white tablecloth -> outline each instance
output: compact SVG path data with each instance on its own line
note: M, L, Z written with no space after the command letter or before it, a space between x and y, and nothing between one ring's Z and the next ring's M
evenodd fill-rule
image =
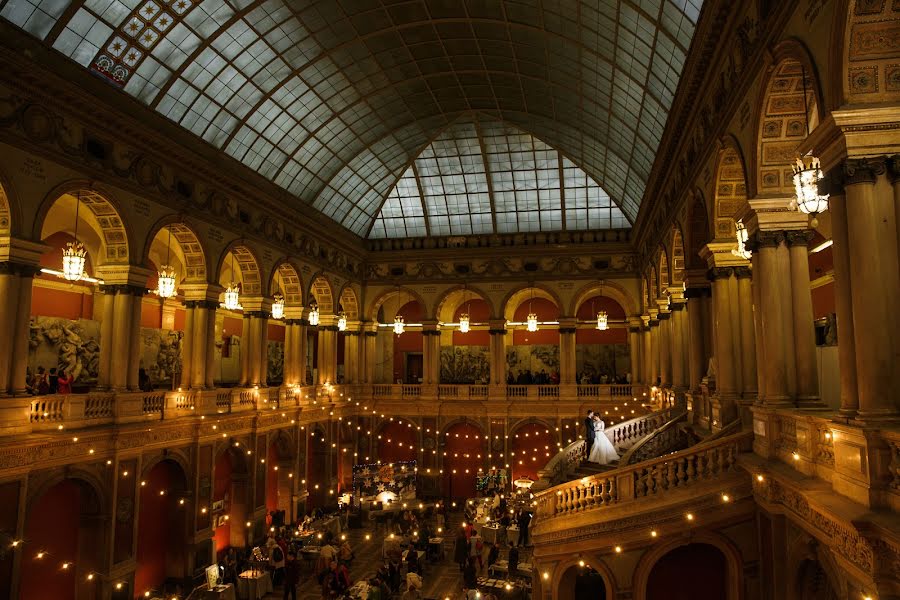
M273 591L272 582L271 577L268 572L258 572L254 574L252 571L245 571L238 576L237 587L238 597L242 600L260 600Z

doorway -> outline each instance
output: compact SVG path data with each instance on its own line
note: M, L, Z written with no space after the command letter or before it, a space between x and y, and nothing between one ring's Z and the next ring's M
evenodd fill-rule
M423 354L416 352L405 352L405 374L404 383L417 384L421 382L423 374Z

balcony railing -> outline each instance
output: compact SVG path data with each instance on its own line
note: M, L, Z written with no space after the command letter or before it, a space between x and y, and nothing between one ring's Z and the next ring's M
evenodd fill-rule
M521 408L533 402L542 406L557 403L588 403L596 409L604 409L604 402L609 402L609 410L618 399L639 398L645 405L644 388L636 385L589 385L585 386L452 384L429 385L415 384L343 384L319 386L289 386L253 388L219 388L212 390L188 390L139 392L98 390L83 394L49 395L31 398L28 410L28 424L33 431L94 426L114 422L123 423L176 418L193 415L209 415L278 408L303 407L308 403L337 402L351 398L370 402L387 401L420 402L444 401L449 402L514 402ZM613 429L622 432L623 423Z
M677 453L562 484L537 493L536 519L540 522L592 510L599 509L665 494L678 489L683 489L704 481L715 480L738 469L736 461L739 453L749 451L752 443L753 432L748 431L707 443L703 443Z

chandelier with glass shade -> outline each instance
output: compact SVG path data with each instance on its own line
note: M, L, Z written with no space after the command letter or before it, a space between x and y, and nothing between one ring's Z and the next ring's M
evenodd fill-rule
M339 315L337 323L338 329L340 331L346 331L347 327L347 318L346 314L342 311Z
M732 250L732 255L748 260L752 257L752 253L746 246L749 239L749 235L745 225L743 224L742 220L738 220L735 224L737 243L737 248Z
M63 251L62 262L62 268L63 276L66 280L73 281L77 281L81 279L85 276L85 267L87 254L84 244L78 240L78 217L81 198L80 189L76 199L76 204L74 234L74 241L67 243L66 247Z
M608 314L606 310L601 310L597 312L597 323L596 328L601 331L604 331L608 329ZM602 287L603 283L601 280L600 285L600 296L602 299Z
M319 323L319 310L317 304L313 304L310 308L308 315L308 321L311 326L317 326Z
M277 319L281 319L284 317L285 301L283 295L279 294L274 295L271 312L272 318Z
M399 335L403 334L405 329L405 324L404 317L398 314L394 317L393 330L394 334Z
M819 185L824 177L820 167L820 159L811 153L797 158L792 168L795 191L795 198L790 202L789 209L813 216L811 224L814 228L818 225L816 215L827 211L829 194L820 194ZM802 70L804 103L807 137L810 133L808 99L805 66Z
M529 304L529 312L526 319L526 325L527 331L532 332L538 331L538 319L537 315L533 310L534 287L531 291L531 298Z
M168 227L167 251L165 264L160 267L158 274L157 288L156 292L159 297L165 299L175 296L176 288L175 270L170 264L171 232L171 227Z
M465 333L469 332L470 328L470 318L468 313L461 313L459 317L459 330L461 333Z
M240 299L240 288L238 283L234 281L234 255L232 252L231 259L232 280L224 293L224 305L227 310L237 310L241 308Z

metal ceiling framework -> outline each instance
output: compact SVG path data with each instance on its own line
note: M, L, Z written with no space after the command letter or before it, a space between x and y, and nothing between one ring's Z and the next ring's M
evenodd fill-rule
M528 204L515 196L525 167L511 168L514 189L479 190L465 196L472 206L444 197L449 218L451 201L469 219L433 219L418 162L432 160L441 177L448 161L476 169L472 139L478 144L484 187L502 187L509 179L489 175L491 151L484 146L493 133L530 147L536 172L528 179L545 182L551 153L556 151L558 170L583 169L585 189L595 185L630 222L636 217L700 12L702 0L405 0L311 0L303 3L273 0L0 0L0 15L298 197L298 209L309 204L362 237L405 237L409 235L517 231L549 230L615 227L612 216L603 223L546 210L540 192ZM424 215L389 215L410 190L418 171ZM513 192L512 209L501 210L506 192ZM557 195L564 195L565 172L560 174ZM488 195L489 215L484 209L482 193Z

